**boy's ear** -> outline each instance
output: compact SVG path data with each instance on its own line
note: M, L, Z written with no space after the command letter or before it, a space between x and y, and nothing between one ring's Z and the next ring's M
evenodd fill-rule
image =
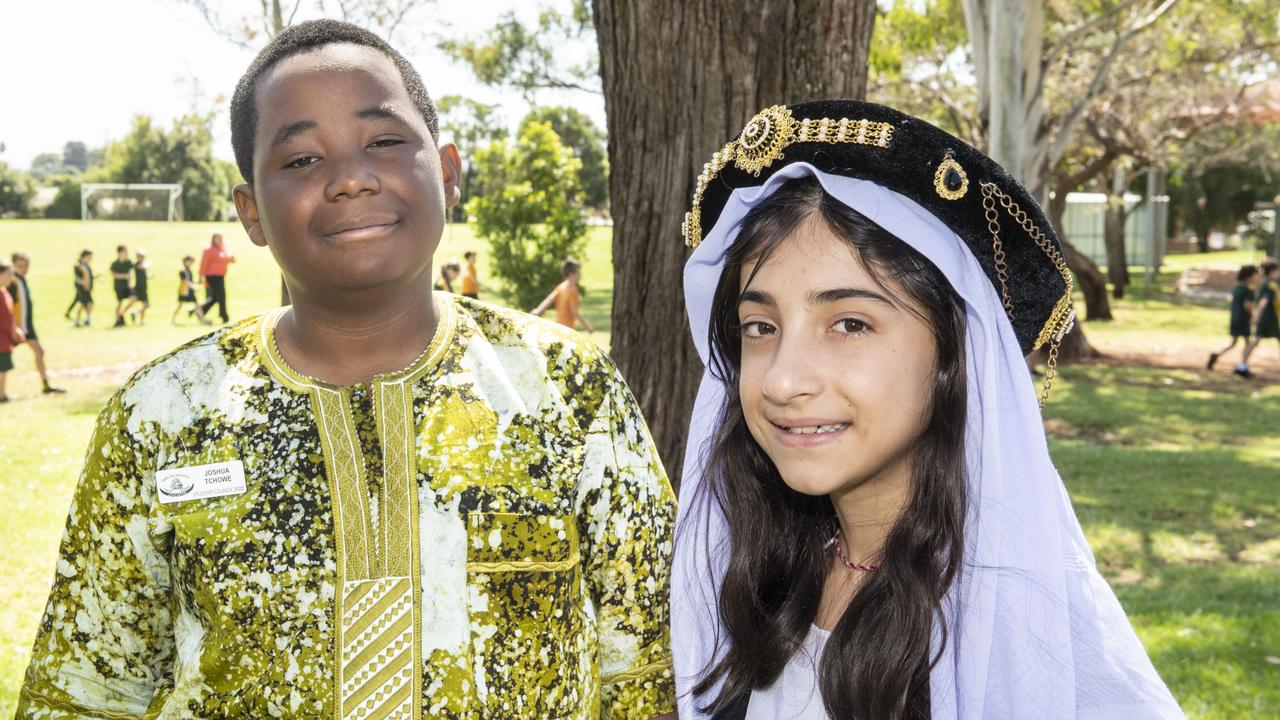
M446 142L439 150L446 208L452 208L457 205L460 200L460 186L461 164L460 156L455 144Z
M266 247L267 243L262 229L252 186L242 183L235 186L233 190L233 197L239 218L251 241L257 246Z

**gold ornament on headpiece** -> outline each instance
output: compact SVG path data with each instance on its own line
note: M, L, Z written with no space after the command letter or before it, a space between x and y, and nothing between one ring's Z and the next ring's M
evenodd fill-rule
M1002 299L1011 322L1014 317L1008 289L1008 275L1000 232L998 205L1016 222L1048 258L1062 278L1065 286L1064 292L1043 325L1033 346L1033 351L1049 344L1045 378L1039 401L1042 409L1047 400L1052 382L1056 376L1056 368L1061 341L1074 325L1075 313L1072 302L1073 278L1062 254L1012 197L990 182L981 182L981 188L988 226L992 235L993 249Z
M682 224L682 232L688 247L696 248L702 241L701 202L707 186L730 162L739 169L758 177L766 169L782 158L786 148L792 144L805 142L855 144L888 148L892 140L894 128L890 123L850 118L805 118L798 121L787 106L775 105L760 111L746 125L740 135L714 154L697 179L691 212L687 213Z

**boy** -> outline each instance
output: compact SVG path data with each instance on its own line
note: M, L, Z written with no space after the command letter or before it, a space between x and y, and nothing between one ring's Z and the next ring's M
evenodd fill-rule
M187 311L189 315L197 317L202 324L208 325L212 324L204 315L196 295L196 289L192 267L194 260L193 256L187 255L182 259L183 267L179 272L178 304L171 318L171 323L176 324L178 315L186 304L190 303L193 307Z
M12 266L0 259L0 403L7 403L11 400L6 393L6 383L7 373L14 368L12 361L12 351L14 346L23 342L25 337L14 316L13 301L7 289L13 277Z
M110 269L114 283L114 289L117 300L115 328L125 326L124 312L132 302L133 294L131 283L134 264L130 259L127 247L121 244L117 249L117 259L110 264Z
M135 306L141 306L136 312L136 321L139 325L145 324L145 314L149 307L148 272L150 265L146 258L146 252L143 248L136 251L136 261L134 265L134 277L133 300L129 307L131 319L135 319L135 315L132 311Z
M1235 347L1238 341L1243 340L1242 361L1234 370L1235 374L1245 377L1252 377L1244 360L1251 351L1253 342L1251 338L1251 318L1253 310L1254 298L1261 280L1261 274L1258 267L1253 265L1243 265L1239 271L1237 277L1237 284L1233 290L1230 306L1229 330L1231 337L1231 343L1220 351L1210 353L1207 364L1207 369L1212 370L1220 356Z
M579 322L588 333L593 332L593 328L580 311L581 301L578 285L581 274L581 263L573 259L567 259L562 266L563 281L531 313L540 317L554 302L556 313L556 322L566 327L575 328Z
M253 244L271 249L294 305L226 326L141 370L106 407L76 493L51 595L19 702L18 717L74 712L92 716L408 718L650 718L674 707L666 600L675 501L633 399L604 353L550 323L431 290L432 262L448 208L459 201L460 160L454 145L437 146L436 112L416 71L392 48L370 32L337 21L314 21L287 28L268 43L241 80L231 103L233 148L246 183L234 188L238 214Z
M1280 314L1277 303L1280 298L1280 264L1274 259L1267 259L1261 266L1262 281L1257 290L1257 296L1252 315L1252 322L1256 327L1254 343L1245 349L1241 365L1246 369L1242 374L1237 367L1237 373L1245 377L1252 377L1247 367L1248 359L1265 339L1274 338L1280 343Z
M36 367L41 379L43 394L53 394L66 392L64 390L50 385L44 360L44 350L39 340L34 324L34 315L30 289L26 279L30 266L30 260L26 254L18 252L11 255L13 280L9 287L10 296L14 303L14 315L17 324L25 336L25 343L34 353Z
M462 271L461 282L461 294L465 297L473 299L478 299L478 295L480 288L476 266L477 254L473 251L464 252L465 267Z
M81 252L78 261L73 269L75 295L72 303L65 315L69 320L73 309L75 310L74 327L89 327L93 305L93 298L92 293L95 276L91 268L92 254L91 250L86 249Z

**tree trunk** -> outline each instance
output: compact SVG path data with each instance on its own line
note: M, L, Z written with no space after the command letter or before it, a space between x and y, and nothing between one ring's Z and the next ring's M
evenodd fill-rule
M592 0L607 115L613 236L614 283L612 354L637 397L673 482L678 484L688 422L702 367L690 339L681 282L686 252L678 229L691 201L696 176L714 151L740 132L746 121L765 106L829 97L861 98L865 94L867 59L876 9L874 0L656 0L647 2Z
M1104 219L1104 240L1108 264L1107 277L1112 284L1113 296L1117 299L1122 299L1129 281L1125 237L1125 224L1127 217L1123 204L1123 197L1110 196Z

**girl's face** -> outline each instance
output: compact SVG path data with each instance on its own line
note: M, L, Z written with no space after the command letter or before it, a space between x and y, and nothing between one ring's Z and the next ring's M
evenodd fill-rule
M835 236L822 220L815 217L800 225L756 271L755 263L745 264L739 282L744 286L738 311L741 330L740 400L749 430L777 468L786 485L810 496L846 491L872 480L907 477L911 446L923 431L929 406L937 350L932 330L908 306L909 300L875 281L847 242Z

